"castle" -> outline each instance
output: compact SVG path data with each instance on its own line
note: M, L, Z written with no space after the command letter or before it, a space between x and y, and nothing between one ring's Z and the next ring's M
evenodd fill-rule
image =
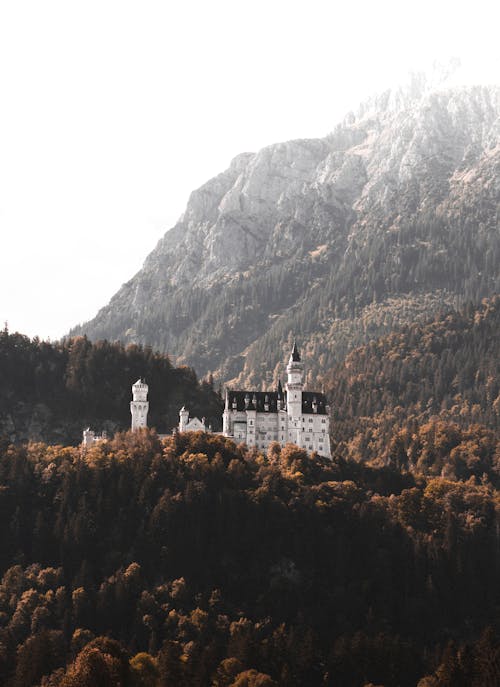
M265 449L273 442L277 442L283 447L288 443L293 443L311 453L315 452L330 459L331 455L329 432L329 408L324 393L304 391L304 366L295 342L286 368L287 378L284 391L280 381L275 391L233 391L226 388L222 435L233 439L237 443L244 442L250 447ZM147 426L147 417L149 406L147 399L148 386L143 379L139 379L132 387L133 398L130 404L132 431ZM205 419L189 418L189 411L183 406L179 413L178 431L212 431L205 425ZM104 438L88 429L84 431L83 444L84 448Z
M130 402L131 422L131 431L147 427L147 417L149 408L149 404L147 397L149 388L145 381L141 378L136 381L132 386L132 401ZM106 433L98 434L89 428L83 431L82 449L84 450L97 443L106 439L107 437Z
M295 343L286 368L287 380L284 392L280 381L276 391L263 392L255 391L236 391L226 390L225 405L223 416L223 435L234 439L237 443L243 441L250 447L266 448L273 442L278 442L282 447L287 443L293 443L310 453L315 452L326 457L331 457L329 434L329 407L323 393L304 391L303 371L305 370Z

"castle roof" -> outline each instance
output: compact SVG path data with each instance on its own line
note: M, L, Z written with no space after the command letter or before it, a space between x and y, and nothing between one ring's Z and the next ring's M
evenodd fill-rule
M229 409L232 409L234 400L236 403L236 410L240 411L251 410L262 412L277 413L278 392L245 390L232 391L228 390L228 397ZM310 392L304 391L302 394L302 414L314 414L326 415L327 400L324 394L319 392ZM284 404L282 401L282 410L285 406L287 393L282 391L282 397L284 397ZM313 407L315 403L318 411L315 413ZM268 410L264 409L267 401ZM246 398L248 398L248 404L244 403Z
M294 362L301 362L301 360L296 341L294 341L293 347L291 355L291 360Z

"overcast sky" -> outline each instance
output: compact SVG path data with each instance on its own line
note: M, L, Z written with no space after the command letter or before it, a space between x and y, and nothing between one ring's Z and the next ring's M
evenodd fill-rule
M92 317L141 266L146 256L183 211L190 191L227 167L233 156L284 139L326 135L348 111L374 92L404 80L407 71L459 55L469 74L481 81L498 81L500 12L495 1L432 0L415 2L308 0L227 1L161 0L0 0L0 222L2 257L0 276L0 319L9 323L9 330L56 339L72 326Z

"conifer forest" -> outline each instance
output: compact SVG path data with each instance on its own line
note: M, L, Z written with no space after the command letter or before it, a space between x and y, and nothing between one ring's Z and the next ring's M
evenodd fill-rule
M127 432L130 389L119 372L126 368L131 382L145 372L165 385L151 424L174 425L179 403L192 400L196 411L209 417L220 415L221 399L211 380L198 381L192 369L174 367L166 357L140 347L73 339L57 345L2 332L2 422L9 407L18 437L8 438L5 424L0 450L0 684L9 687L307 686L356 687L497 687L500 683L500 482L498 354L500 300L492 298L456 311L451 309L356 349L328 373L326 386L332 408L333 461L309 455L294 445L271 445L266 454L212 433L178 433L161 440L154 429ZM110 438L82 452L75 426L79 417L110 430ZM40 438L26 441L23 434L37 421Z

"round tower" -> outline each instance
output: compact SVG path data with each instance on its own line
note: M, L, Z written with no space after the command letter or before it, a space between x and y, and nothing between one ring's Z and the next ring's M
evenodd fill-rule
M286 385L287 397L287 408L289 417L294 420L300 420L302 413L302 393L304 385L303 380L303 371L304 369L296 343L294 344L286 370L287 372L287 381Z
M180 421L179 422L179 431L181 432L185 431L185 429L189 421L189 411L183 406L179 412Z
M147 416L149 408L149 403L147 399L148 391L148 386L143 379L139 379L136 383L132 385L132 391L133 399L130 404L130 408L132 419L131 428L133 431L140 428L147 427Z

